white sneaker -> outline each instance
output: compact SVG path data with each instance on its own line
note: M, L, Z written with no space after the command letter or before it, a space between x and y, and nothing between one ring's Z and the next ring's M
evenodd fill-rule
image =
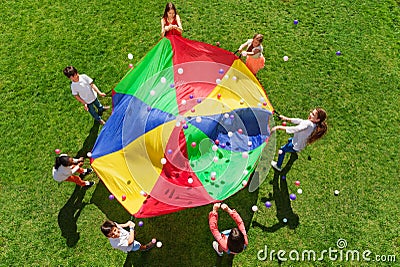
M280 172L281 170L282 172L282 168L280 166L279 168L276 161L271 161L271 166L276 170Z
M219 246L219 245L217 241L213 241L213 247L216 252L217 252L218 256L222 256L223 254L223 252L219 252L218 248Z

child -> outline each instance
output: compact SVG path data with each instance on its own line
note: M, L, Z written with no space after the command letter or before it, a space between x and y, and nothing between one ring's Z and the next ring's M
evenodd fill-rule
M112 221L106 220L101 227L102 233L108 238L112 247L120 250L127 253L131 251L136 251L138 250L143 251L147 251L155 246L155 242L150 242L145 245L141 245L138 241L134 240L135 234L135 230L134 232L135 225L132 221L128 221L124 224L118 224ZM124 229L123 228L127 227L131 228L129 232ZM152 240L155 241L155 239Z
M179 15L177 13L175 5L171 2L170 2L166 4L165 10L163 16L161 20L161 35L162 37L170 35L177 35L181 36L183 30Z
M261 34L255 34L254 37L241 45L238 50L242 55L247 57L246 60L246 65L255 76L259 70L265 67L265 59L262 54L263 50L263 46L261 44L263 40L263 35ZM246 48L245 50L243 49Z
M104 126L105 122L101 117L104 110L108 110L110 106L102 106L96 95L98 94L103 97L107 95L101 92L93 82L93 80L88 76L84 74L79 74L76 68L72 66L67 66L63 71L66 77L72 81L71 86L72 95L80 102L84 105L84 109L90 113L94 119ZM98 108L96 113L96 111L94 107Z
M305 148L307 144L310 144L321 138L327 131L327 125L325 121L327 117L326 111L321 108L315 108L309 115L307 120L305 120L294 118L289 118L281 115L279 116L282 120L291 122L298 125L289 127L287 126L276 126L271 129L271 133L277 130L285 130L289 134L294 134L293 138L289 138L288 143L280 148L277 162L273 161L271 163L272 167L280 172L283 169L281 168L286 152L294 153L299 152Z
M58 157L56 157L55 164L52 171L53 176L54 180L60 182L64 181L73 182L80 186L89 187L93 186L95 184L94 182L84 181L78 176L73 174L77 172L85 176L91 173L92 169L88 168L86 169L80 168L83 164L84 158L82 157L78 159L73 159L75 158L70 157L66 154L62 154Z
M212 210L209 214L209 226L212 233L216 241L213 241L213 247L219 256L222 256L224 251L228 254L237 254L241 252L245 249L248 244L248 240L244 224L242 219L239 214L235 210L231 210L226 204L215 203ZM230 230L226 230L220 233L218 229L218 209L220 208L227 212L236 223L237 227L233 228Z

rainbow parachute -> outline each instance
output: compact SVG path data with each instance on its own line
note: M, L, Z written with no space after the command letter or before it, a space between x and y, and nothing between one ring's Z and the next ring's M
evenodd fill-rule
M175 36L171 36L160 40L154 48L139 62L135 68L130 70L115 88L113 98L113 112L100 134L92 151L92 167L109 190L126 209L137 218L156 216L223 200L232 195L247 185L251 174L255 169L270 135L269 124L273 109L261 85L241 60L232 53L211 45Z

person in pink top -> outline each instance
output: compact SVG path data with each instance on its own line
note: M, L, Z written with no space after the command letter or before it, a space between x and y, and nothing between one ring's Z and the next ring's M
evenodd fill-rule
M161 35L162 37L170 35L177 35L181 36L183 30L180 18L178 14L177 13L175 5L171 2L170 2L166 4L165 10L163 16L161 20Z
M219 256L222 256L224 251L228 254L237 254L241 252L246 248L248 244L248 240L247 235L243 221L239 214L234 209L230 209L227 204L215 203L212 210L209 214L209 226L212 233L216 241L213 241L213 247ZM218 212L219 208L227 212L237 225L238 226L231 229L220 232L218 228Z

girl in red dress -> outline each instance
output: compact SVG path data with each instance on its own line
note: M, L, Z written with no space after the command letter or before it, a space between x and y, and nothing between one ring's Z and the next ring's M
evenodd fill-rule
M166 6L163 16L161 20L161 35L162 37L170 35L177 35L181 36L183 30L179 15L177 13L175 5L171 2L168 2Z

